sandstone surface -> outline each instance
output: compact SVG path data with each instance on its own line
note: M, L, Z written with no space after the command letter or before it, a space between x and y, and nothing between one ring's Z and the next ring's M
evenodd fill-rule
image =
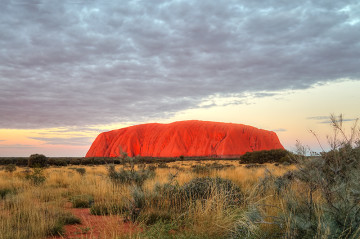
M91 146L85 157L116 157L120 155L121 150L125 152L130 156L169 157L190 156L234 157L239 156L249 152L262 150L279 149L284 149L275 132L265 130L241 124L191 120L189 121L181 121L167 124L151 123L132 126L99 134Z

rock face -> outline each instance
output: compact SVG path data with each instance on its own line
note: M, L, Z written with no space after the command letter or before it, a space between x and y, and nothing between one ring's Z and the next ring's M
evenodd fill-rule
M181 121L168 124L151 123L128 127L99 134L91 146L85 157L117 157L120 153L120 149L125 152L130 156L168 157L189 156L205 156L228 157L240 156L248 152L263 150L278 149L284 149L279 140L276 133L241 124L225 123L202 121L192 120L190 121Z

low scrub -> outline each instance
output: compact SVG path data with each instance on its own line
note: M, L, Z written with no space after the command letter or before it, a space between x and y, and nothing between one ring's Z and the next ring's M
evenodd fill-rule
M93 205L92 205L90 209L90 213L93 215L119 215L124 213L129 210L128 209L127 207L116 203L108 203L102 202L104 203L96 203Z
M154 177L156 173L152 170L146 169L136 171L134 168L127 170L123 168L122 168L117 171L116 172L115 167L114 165L110 165L109 167L108 165L108 175L110 178L114 183L131 184L135 184L139 186L142 186L145 181L146 180Z
M70 200L71 201L74 208L90 208L94 203L94 199L92 195L75 195L77 196L73 196Z
M293 162L291 159L293 154L286 150L280 149L275 149L273 150L264 150L260 151L248 152L241 156L240 159L240 163L248 164L249 163L253 164L256 163L260 164L267 163L289 163Z
M229 201L234 202L238 202L242 200L242 192L240 187L236 185L230 180L217 177L218 178L203 177L205 178L196 178L185 184L180 188L185 197L190 200L205 200L209 198L214 194L223 194Z
M27 171L25 177L25 179L29 180L33 185L38 186L44 183L46 179L46 177L43 172L45 170L41 168L35 168L31 171Z

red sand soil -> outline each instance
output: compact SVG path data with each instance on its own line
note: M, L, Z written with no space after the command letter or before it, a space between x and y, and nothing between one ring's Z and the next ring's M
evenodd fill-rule
M241 124L226 123L203 121L192 120L190 121L181 121L168 124L163 124L153 123L138 125L101 133L95 140L85 157L116 157L120 155L120 148L130 156L168 157L191 156L232 157L240 156L248 152L263 150L278 149L284 149L279 140L275 132L264 130Z
M116 235L129 234L138 230L134 224L128 222L126 223L122 220L125 218L118 216L101 216L91 215L89 208L67 208L72 214L81 219L81 224L67 225L64 227L65 231L65 235L62 236L50 237L52 239L64 238L68 239L75 238L112 238Z

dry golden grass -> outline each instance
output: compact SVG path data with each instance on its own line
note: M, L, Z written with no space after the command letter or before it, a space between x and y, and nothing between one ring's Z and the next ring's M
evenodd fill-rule
M100 166L81 166L86 169L86 173L82 175L75 171L80 166L63 167L51 167L44 170L45 182L37 186L25 179L24 168L17 168L16 172L10 173L0 170L0 189L10 189L14 191L10 193L0 200L0 238L8 239L25 238L46 238L56 225L58 217L65 211L64 207L74 195L91 195L96 203L114 203L125 206L131 196L129 185L114 185L107 175L107 166ZM251 197L254 186L265 173L267 168L273 175L281 175L290 170L294 169L294 166L276 166L268 164L258 168L247 168L235 161L216 161L220 164L234 166L218 170L211 170L207 173L193 173L191 166L196 165L205 165L214 163L214 161L195 162L188 161L168 163L169 168L157 168L155 177L145 181L143 187L145 192L150 194L154 189L155 185L168 183L171 177L175 178L180 186L197 177L218 177L229 179L242 188L247 197ZM196 201L190 204L186 217L191 225L185 225L185 229L195 235L212 238L220 237L230 230L236 219L235 212L224 208L224 195L215 193L205 204ZM130 233L120 236L116 230L110 230L114 225L109 222L107 238L118 238L122 237L133 238L142 238L141 233ZM280 205L280 201L270 193L262 198L252 198L248 200L259 201L264 204ZM264 208L267 214L274 215L280 210L275 207Z

